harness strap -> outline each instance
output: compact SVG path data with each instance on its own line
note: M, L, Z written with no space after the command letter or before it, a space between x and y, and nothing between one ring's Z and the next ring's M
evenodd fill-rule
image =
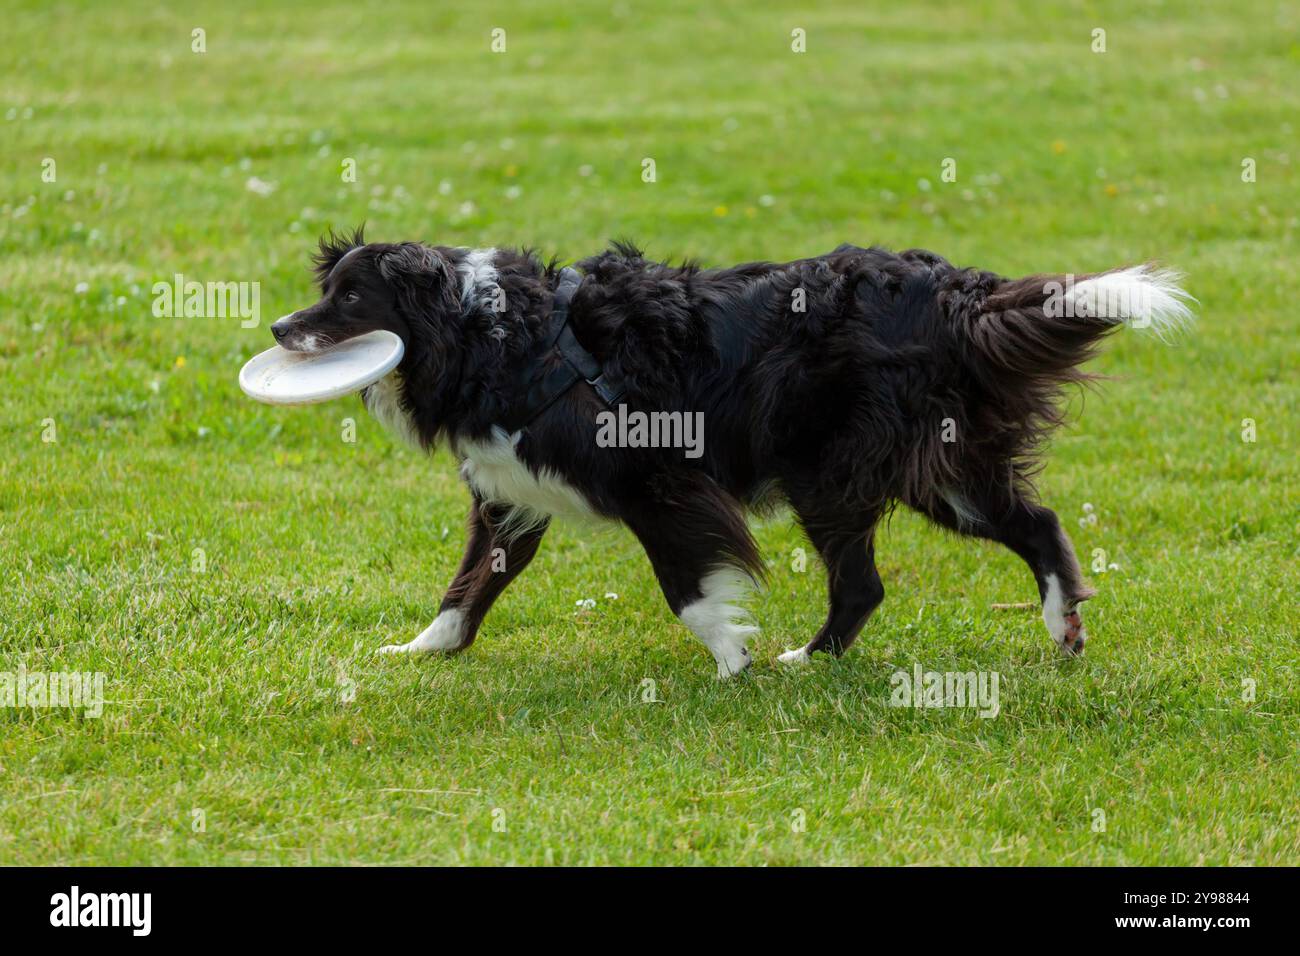
M526 426L577 383L583 381L590 385L605 404L612 406L623 396L624 388L621 378L605 372L596 358L579 343L569 322L569 309L571 301L583 278L576 270L566 267L561 272L554 296L551 315L546 324L541 347L510 430ZM557 354L561 360L544 369L543 363Z

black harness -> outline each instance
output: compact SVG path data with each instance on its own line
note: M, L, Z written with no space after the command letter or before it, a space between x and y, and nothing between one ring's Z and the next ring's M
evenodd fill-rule
M624 385L620 377L605 372L596 358L579 343L569 323L569 305L582 280L582 276L573 268L562 269L554 296L551 315L542 329L539 348L525 376L522 398L512 415L513 421L506 426L512 432L530 423L578 382L583 381L592 387L607 406L614 406L624 394Z

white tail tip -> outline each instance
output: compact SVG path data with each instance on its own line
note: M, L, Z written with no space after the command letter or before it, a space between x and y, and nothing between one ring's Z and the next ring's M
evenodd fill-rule
M1136 328L1151 328L1162 340L1172 333L1182 330L1195 319L1189 304L1197 301L1179 285L1182 276L1174 271L1155 268L1149 265L1141 265L1098 275L1075 284L1067 293L1076 314L1114 320Z

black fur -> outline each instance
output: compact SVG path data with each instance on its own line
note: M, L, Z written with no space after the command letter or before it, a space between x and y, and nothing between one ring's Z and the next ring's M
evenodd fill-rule
M841 246L827 255L785 263L759 262L718 270L648 261L629 243L577 263L585 277L571 304L571 322L581 343L625 382L629 409L704 413L703 456L688 460L679 449L598 448L596 414L605 409L590 387L581 383L525 428L514 452L536 475L548 470L579 490L596 513L623 522L641 539L674 613L701 597L701 579L721 564L761 578L764 564L744 522L743 512L777 495L787 500L829 569L830 607L826 622L807 647L839 654L851 643L884 594L874 563L874 530L898 501L952 530L1002 542L1028 562L1045 596L1049 574L1059 579L1068 615L1091 594L1056 515L1036 502L1033 481L1044 439L1060 421L1063 387L1087 379L1078 368L1116 319L1051 318L1043 310L1045 277L1016 280L954 266L933 253ZM528 251L496 250L493 261L504 310L461 303L467 250L410 243L366 245L360 233L323 240L316 262L323 300L276 325L288 348L307 331L334 341L379 327L401 334L407 347L400 371L402 401L424 446L488 440L517 399L550 309L557 268ZM511 526L509 503L475 496L467 556L442 605L468 613L467 646L491 603L536 551L547 520ZM508 547L506 574L489 567L494 542Z

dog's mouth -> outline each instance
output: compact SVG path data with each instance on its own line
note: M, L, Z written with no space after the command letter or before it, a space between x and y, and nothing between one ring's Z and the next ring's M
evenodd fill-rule
M294 332L277 339L277 343L287 351L306 353L314 353L326 351L339 343L326 336L308 331Z
M298 313L293 313L278 320L269 327L278 345L288 351L307 353L323 352L339 344L351 336L337 332L333 332L311 327L297 318Z

